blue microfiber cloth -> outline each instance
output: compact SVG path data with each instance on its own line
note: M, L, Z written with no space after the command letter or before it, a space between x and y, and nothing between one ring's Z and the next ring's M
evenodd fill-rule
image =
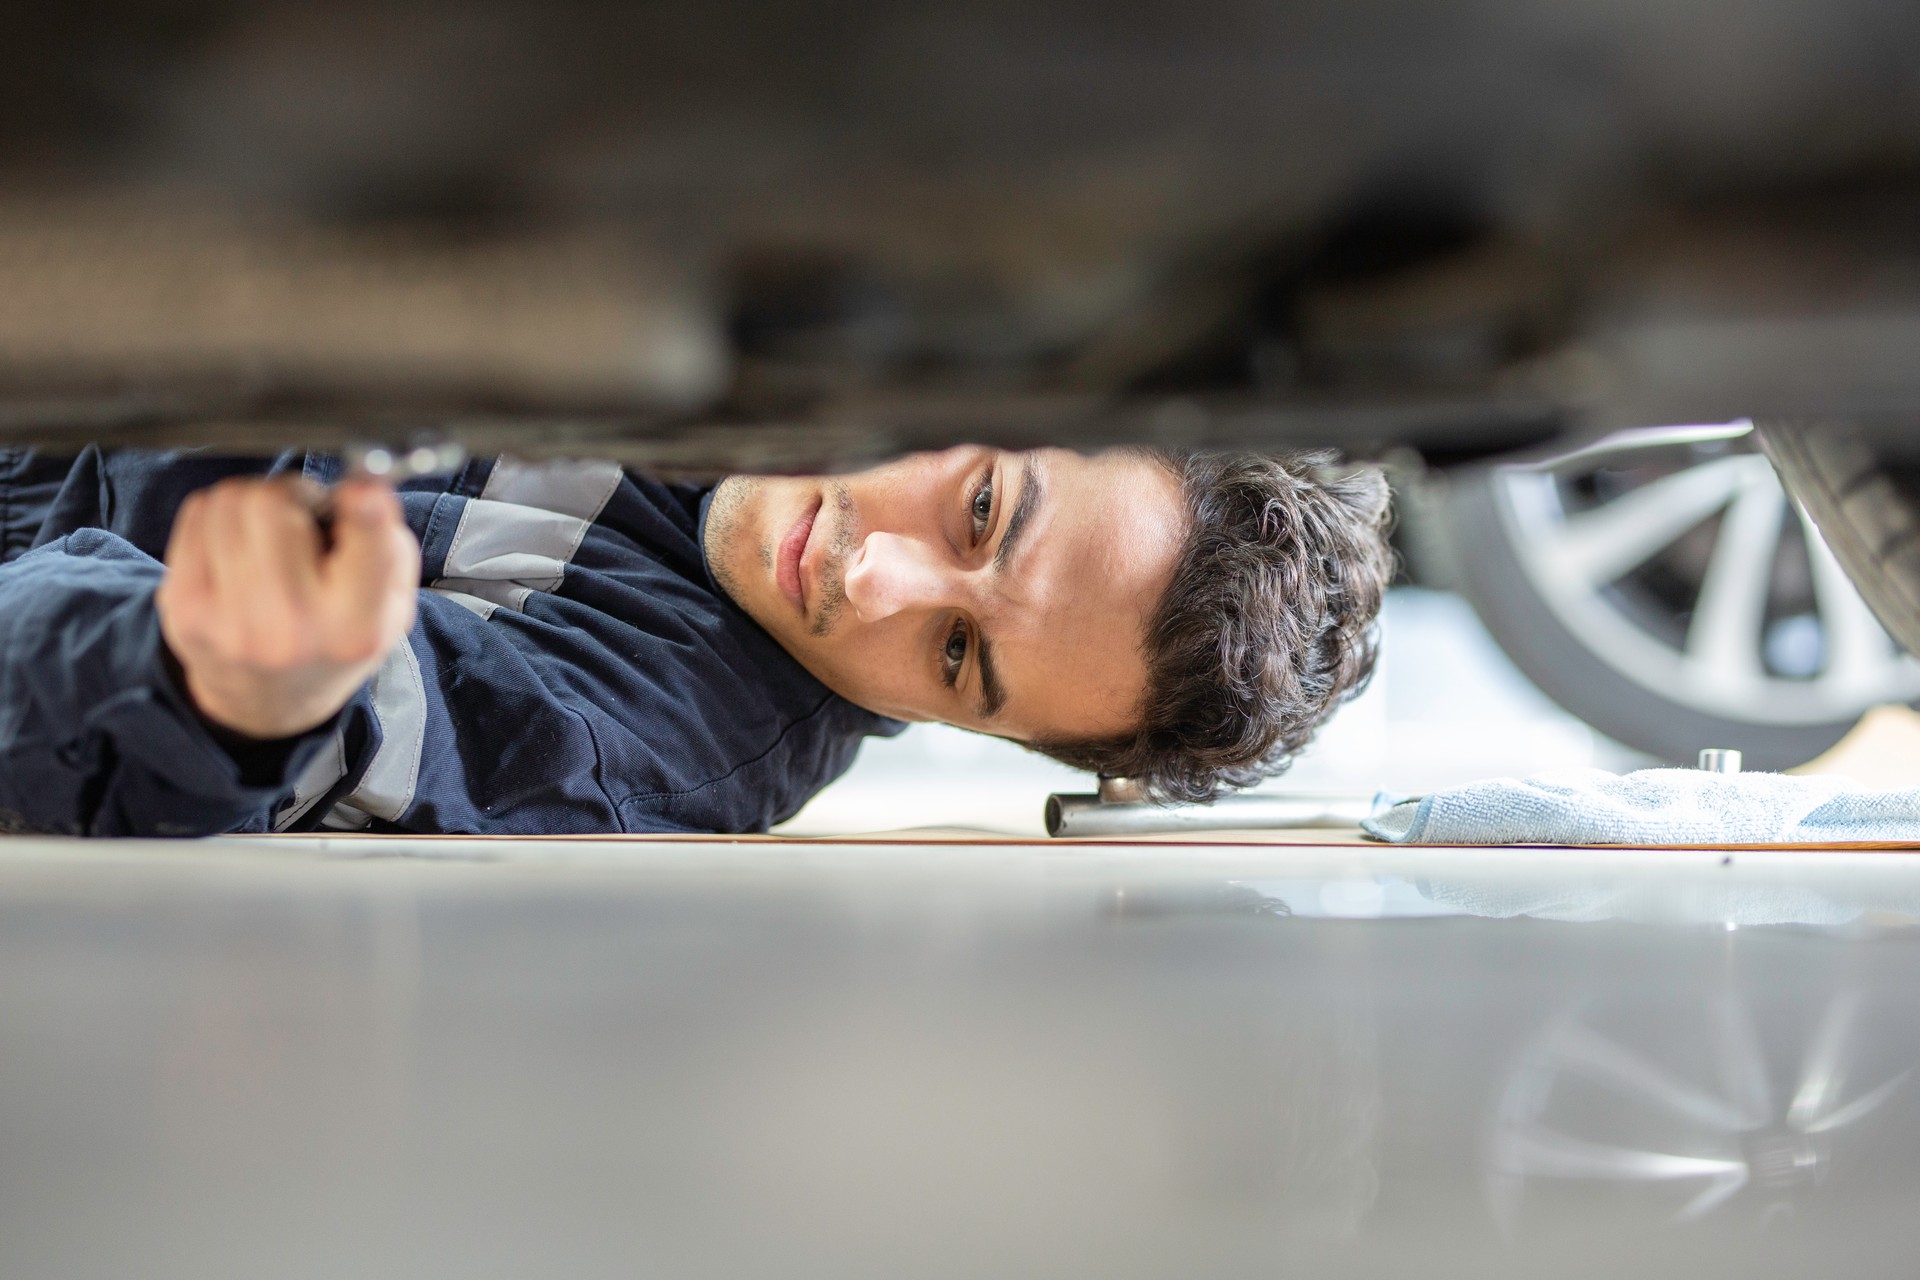
M1871 842L1920 842L1920 787L1872 791L1844 778L1756 773L1727 774L1687 769L1651 769L1620 775L1584 768L1525 779L1498 778L1469 784L1390 806L1360 824L1369 835L1386 842L1456 844L1652 845Z

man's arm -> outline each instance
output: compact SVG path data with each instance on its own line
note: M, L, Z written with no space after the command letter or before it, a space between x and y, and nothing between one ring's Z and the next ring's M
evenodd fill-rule
M312 496L283 481L230 481L191 499L175 529L166 567L102 530L84 530L0 568L0 828L87 834L185 835L262 828L293 779L330 736L333 723L411 621L418 557L391 494L367 485L344 486L331 547L312 516Z

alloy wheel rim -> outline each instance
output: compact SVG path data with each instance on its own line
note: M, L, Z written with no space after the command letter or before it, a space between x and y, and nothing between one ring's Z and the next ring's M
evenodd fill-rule
M1876 705L1920 698L1920 664L1896 648L1804 512L1786 493L1767 459L1753 448L1750 423L1624 431L1582 449L1543 462L1497 467L1492 481L1500 517L1529 584L1563 625L1620 674L1672 703L1708 714L1751 723L1792 726L1845 721ZM1685 539L1699 540L1711 520L1712 538L1682 635L1648 624L1647 611L1627 607L1622 584ZM1571 495L1596 474L1674 452L1697 451L1697 458L1598 502L1582 504ZM1811 578L1810 608L1782 617L1772 607L1783 540L1800 539Z

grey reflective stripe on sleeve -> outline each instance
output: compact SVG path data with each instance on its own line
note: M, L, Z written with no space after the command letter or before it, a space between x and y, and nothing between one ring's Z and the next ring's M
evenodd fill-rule
M622 474L620 466L613 462L558 460L534 464L503 456L497 460L479 498L568 515L590 522L599 514L619 484Z
M369 817L397 821L413 801L421 762L427 713L421 668L410 642L403 640L389 655L372 682L373 711L381 729L381 744L357 787L330 810L323 824L333 827L363 826Z
M580 518L532 507L474 498L467 503L447 554L441 583L453 580L513 581L540 590L550 590L561 582L566 562L571 559L591 522Z
M337 728L331 736L328 744L301 773L296 780L293 793L282 812L274 819L273 830L284 831L300 820L346 773L346 759L343 735Z
M442 596L467 609L484 619L490 618L497 606L495 602L476 595L467 590L462 589L466 584L450 583L445 579L439 579L436 585L428 588L433 593Z
M520 611L533 592L556 590L588 529L618 487L623 475L618 463L562 461L532 465L504 457L497 461L480 495L467 502L448 548L441 576L430 586L485 617L491 614L476 603Z
M529 584L509 579L494 581L462 577L437 579L431 590L444 595L483 617L490 617L496 608L504 607L517 612L523 609L527 598L535 588ZM559 585L557 577L551 586Z

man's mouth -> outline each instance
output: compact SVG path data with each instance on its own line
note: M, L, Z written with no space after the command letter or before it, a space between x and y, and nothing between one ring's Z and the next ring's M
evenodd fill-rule
M805 614L807 606L806 593L801 571L801 561L809 542L821 505L821 499L816 497L786 534L779 545L775 562L777 583L783 593Z

